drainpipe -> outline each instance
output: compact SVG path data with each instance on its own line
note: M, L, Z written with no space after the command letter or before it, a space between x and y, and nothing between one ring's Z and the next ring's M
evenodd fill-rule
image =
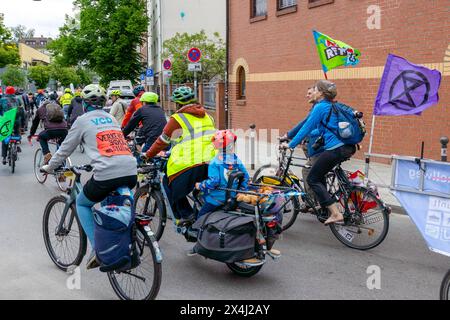
M229 69L230 41L230 1L226 0L226 61L225 82L225 120L226 128L230 128L229 109Z

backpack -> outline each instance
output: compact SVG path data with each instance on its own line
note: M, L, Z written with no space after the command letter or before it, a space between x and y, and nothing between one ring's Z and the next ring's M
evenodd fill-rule
M59 123L63 121L64 121L64 113L61 107L58 105L54 103L49 103L51 104L46 105L46 117L49 122L52 122Z
M322 123L325 127L341 140L344 144L355 145L361 142L364 138L366 133L365 124L361 117L357 117L358 112L352 108L348 106L341 103L333 103L327 118L326 124ZM338 121L338 129L337 131L330 128L327 125L329 122L332 112L336 113Z
M196 244L194 247L194 252L211 259L225 263L232 263L255 257L256 235L256 227L254 217L238 215L223 211L215 211L200 217L191 227L199 230Z
M100 264L100 271L104 272L129 270L138 266L140 261L136 246L136 232L132 207L133 200L129 189L125 188L119 188L115 195L107 197L102 203L102 208L94 210L94 218L95 226L94 230L95 248L96 256Z

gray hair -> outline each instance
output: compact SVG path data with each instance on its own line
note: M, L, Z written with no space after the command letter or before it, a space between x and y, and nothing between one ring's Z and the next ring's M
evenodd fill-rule
M328 100L333 100L337 95L337 91L336 84L330 81L326 80L320 80L316 83L316 87L319 92Z

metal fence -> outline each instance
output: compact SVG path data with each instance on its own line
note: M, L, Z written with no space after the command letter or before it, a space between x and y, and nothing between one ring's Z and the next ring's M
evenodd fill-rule
M203 83L203 100L204 106L213 109L217 108L216 107L216 84L214 83Z

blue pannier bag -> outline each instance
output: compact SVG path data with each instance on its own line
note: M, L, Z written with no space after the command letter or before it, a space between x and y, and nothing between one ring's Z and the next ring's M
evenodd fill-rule
M132 208L133 199L130 190L126 188L119 188L115 194L108 197L103 201L100 209L94 209L94 216L95 226L94 235L96 256L100 263L100 271L104 272L115 271L123 271L131 269L139 265L139 255L137 254L135 242L136 241L134 221L134 214Z
M355 145L361 142L364 138L366 133L365 124L362 118L362 113L356 111L352 108L344 104L340 103L333 103L330 112L329 116L327 118L327 125L330 118L331 112L334 112L337 116L338 121L337 125L338 129L337 131L330 129L326 124L325 127L340 139L344 144Z

